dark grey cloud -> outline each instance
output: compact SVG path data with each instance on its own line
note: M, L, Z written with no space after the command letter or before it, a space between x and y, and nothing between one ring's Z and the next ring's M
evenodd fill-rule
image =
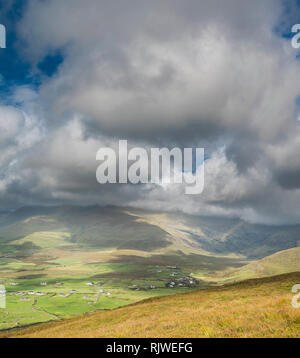
M296 168L294 169L278 171L274 173L275 180L277 181L279 185L285 189L290 190L296 189L300 189L300 168Z

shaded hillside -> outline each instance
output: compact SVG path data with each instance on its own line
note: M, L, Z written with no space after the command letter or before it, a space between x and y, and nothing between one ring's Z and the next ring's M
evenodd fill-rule
M9 213L3 218L0 230L0 242L6 242L18 239L36 232L63 231L71 233L70 241L75 242L84 246L105 248L132 249L144 250L146 251L164 247L168 245L167 233L157 227L143 223L136 222L135 218L125 213L121 209L110 207L103 208L97 207L54 207L50 208L23 208L13 213Z
M143 211L132 211L142 220L162 228L166 231L171 228L170 233L176 229L178 233L185 236L185 243L196 248L200 248L205 251L217 255L228 255L233 254L243 256L251 260L261 258L283 250L299 246L300 240L300 225L288 225L276 226L252 224L243 221L239 219L233 219L213 217L202 217L190 215L176 214L163 214L151 213Z

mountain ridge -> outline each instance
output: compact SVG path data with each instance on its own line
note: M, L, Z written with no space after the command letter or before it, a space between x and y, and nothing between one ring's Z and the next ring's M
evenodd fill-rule
M72 240L81 242L92 247L101 245L108 247L112 245L124 249L138 248L147 251L165 247L172 244L194 248L216 255L235 255L249 259L259 259L277 252L299 246L300 239L300 225L286 225L274 226L258 224L251 224L239 219L233 219L193 216L176 213L164 213L124 207L108 206L104 207L98 206L63 206L37 207L24 207L7 214L0 215L0 237L4 238L5 234L9 237L10 228L15 231L15 238L22 235L22 228L15 225L22 223L24 232L33 233L23 221L32 217L46 217L56 220L57 224L71 231ZM41 226L47 229L45 222Z

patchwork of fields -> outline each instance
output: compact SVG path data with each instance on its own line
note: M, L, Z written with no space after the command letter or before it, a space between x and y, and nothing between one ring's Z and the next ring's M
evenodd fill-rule
M147 298L192 290L198 287L208 287L209 283L192 278L190 270L198 268L193 261L174 253L161 252L147 253L142 251L124 250L111 250L84 249L77 244L69 241L70 235L64 232L37 232L23 238L0 245L5 253L0 259L2 283L6 288L6 308L0 309L0 330L53 320L57 320L84 313L115 308L130 304ZM28 247L26 255L15 248L26 245ZM182 265L176 265L179 261Z
M0 337L55 338L68 338L72 337L83 338L94 338L98 337L120 338L124 337L133 338L143 337L148 338L215 338L219 337L230 338L261 338L265 337L288 338L300 338L300 309L292 308L291 301L293 296L291 289L296 282L300 283L300 272L266 278L248 280L238 283L180 294L153 298L129 306L107 311L90 313L64 320L51 322L23 329L17 329L6 332L0 333Z

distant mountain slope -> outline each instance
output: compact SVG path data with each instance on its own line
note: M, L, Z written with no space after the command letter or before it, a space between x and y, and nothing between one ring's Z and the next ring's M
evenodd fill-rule
M243 280L249 278L257 278L292 272L300 271L300 247L294 248L278 252L274 254L261 259L253 261L246 265L235 269L231 269L227 272L220 273L215 276L216 279L220 281L223 279L228 281L229 280Z
M169 234L177 244L186 245L200 249L207 253L218 255L236 255L245 257L250 260L261 258L279 251L299 246L300 240L300 225L274 226L250 224L238 219L230 219L214 217L199 217L190 215L158 213L152 213L134 210L128 210L131 214L136 216L140 222L144 222L161 228Z
M152 337L173 337L177 338L186 337L190 338L197 337L300 337L300 311L292 307L291 302L292 296L291 289L295 283L300 282L300 272L262 279L250 280L236 284L215 288L195 291L185 294L179 294L151 299L129 306L110 311L93 313L61 321L38 325L22 330L14 330L0 334L0 337L33 337L37 338L64 337Z
M249 259L258 259L272 254L276 252L300 246L300 225L278 226L257 225L248 223L238 219L232 219L190 216L181 214L171 214L156 212L152 212L129 208L111 207L79 207L65 206L63 207L36 207L22 208L14 212L0 214L0 243L17 239L36 232L51 231L63 231L71 233L70 240L84 246L91 247L126 249L132 249L148 251L164 248L171 245L176 249L193 248L206 254L217 255L235 255Z
M86 246L93 247L127 249L136 249L149 251L164 247L169 245L167 233L157 227L143 223L138 223L133 216L126 214L121 208L108 207L104 208L96 207L55 207L51 208L23 208L7 215L0 230L0 242L12 241L37 232L50 231L65 231L71 233L71 241Z
M267 225L261 225L248 223L238 219L233 219L205 217L201 217L182 215L169 214L169 218L174 222L183 222L188 229L186 231L190 236L203 250L216 254L235 254L244 256L251 260L261 258L283 250L299 246L300 242L300 225L273 226Z

